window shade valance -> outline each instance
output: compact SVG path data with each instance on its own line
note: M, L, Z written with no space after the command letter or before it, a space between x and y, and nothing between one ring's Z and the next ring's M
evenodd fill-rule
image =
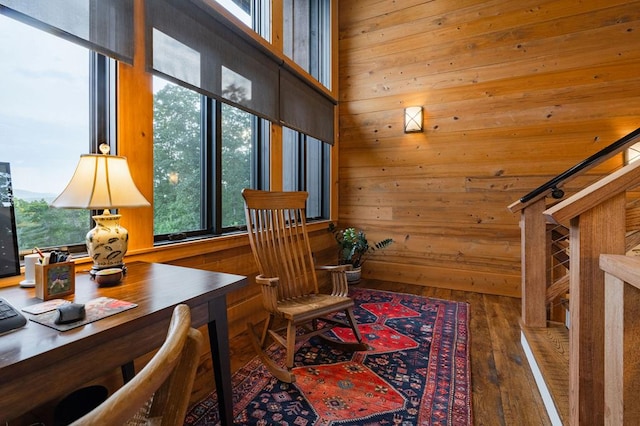
M256 41L231 30L234 24L209 5L206 0L146 0L146 49L147 63L152 71L178 83L194 89L205 95L221 100L261 117L291 128L328 143L333 143L334 111L335 101L323 93L296 71L285 66L283 60ZM33 26L129 64L133 64L133 0L0 0L0 12Z
M282 66L280 70L280 123L283 125L306 134L322 141L333 144L334 140L334 102L325 96L316 89Z
M278 119L278 65L258 49L236 36L193 4L187 1L156 0L146 2L147 12L147 62L153 71L187 85L208 96L221 100L225 100L261 117L274 121Z
M62 1L40 0L0 0L0 13L6 15L30 25L123 62L133 65L133 0L68 0Z
M284 69L283 60L265 50L258 42L242 36L229 29L231 25L226 18L202 1L155 0L146 2L147 14L147 63L152 71L206 95L230 104L269 120L292 128L328 143L333 143L334 101L319 91L292 70Z

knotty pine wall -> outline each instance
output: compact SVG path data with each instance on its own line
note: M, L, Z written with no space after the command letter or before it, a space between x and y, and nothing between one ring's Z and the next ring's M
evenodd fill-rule
M515 296L520 296L520 244L519 215L510 213L506 207L532 189L640 126L640 1L583 1L423 0L381 1L339 0L339 223L363 227L375 241L391 235L397 242L364 266L363 275L380 279ZM403 134L403 108L418 105L425 107L424 134ZM609 162L605 167L618 167L621 158Z

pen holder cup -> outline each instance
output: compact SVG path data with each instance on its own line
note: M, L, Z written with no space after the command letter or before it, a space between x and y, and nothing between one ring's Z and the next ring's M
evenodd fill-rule
M62 262L58 263L44 265L40 264L35 264L35 293L36 297L45 300L49 300L55 298L74 294L75 288L75 264L72 262Z

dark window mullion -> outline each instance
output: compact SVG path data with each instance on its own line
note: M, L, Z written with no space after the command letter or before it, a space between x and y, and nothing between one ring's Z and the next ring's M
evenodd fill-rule
M215 151L213 148L215 127L214 112L214 101L210 98L203 96L201 98L201 118L203 125L201 131L201 147L202 151L201 160L201 186L202 190L201 203L202 208L200 209L201 217L201 228L208 232L212 232L214 225L212 211L214 205L215 189L211 184L215 178Z
M268 190L269 184L270 134L270 123L266 120L257 117L253 117L252 122L252 153L251 188L257 189Z
M98 147L102 143L111 143L110 132L110 102L109 59L93 51L90 55L90 100L89 104L90 124L90 142L89 151L92 153L99 153ZM115 146L111 146L112 154L116 153Z
M109 145L111 154L117 154L117 150L115 134L112 134L111 129L116 119L115 114L112 115L115 106L116 100L112 98L112 90L111 85L116 83L112 81L111 64L111 60L107 57L96 52L89 53L90 67L90 92L89 112L90 130L89 153L100 153L99 148L100 144L105 143ZM101 211L91 210L88 220L92 229L95 225L95 221L91 217L102 213Z
M298 189L301 191L306 191L307 187L306 178L307 170L306 155L306 135L302 133L298 133L298 147L299 145L298 154Z
M330 185L326 184L330 181L331 163L331 146L323 143L322 145L321 154L322 179L321 188L322 195L321 200L321 212L323 218L330 218L330 208L331 196Z
M211 185L213 192L212 196L213 205L211 208L213 215L213 234L220 234L222 231L222 222L223 218L222 207L222 106L221 102L212 100L212 111L211 118L212 120L210 145L212 154L212 163L214 166L211 176L213 180Z

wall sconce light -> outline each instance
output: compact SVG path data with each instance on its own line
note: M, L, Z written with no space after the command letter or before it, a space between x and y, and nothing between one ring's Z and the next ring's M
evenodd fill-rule
M406 133L423 132L423 112L421 106L405 107L404 132Z

